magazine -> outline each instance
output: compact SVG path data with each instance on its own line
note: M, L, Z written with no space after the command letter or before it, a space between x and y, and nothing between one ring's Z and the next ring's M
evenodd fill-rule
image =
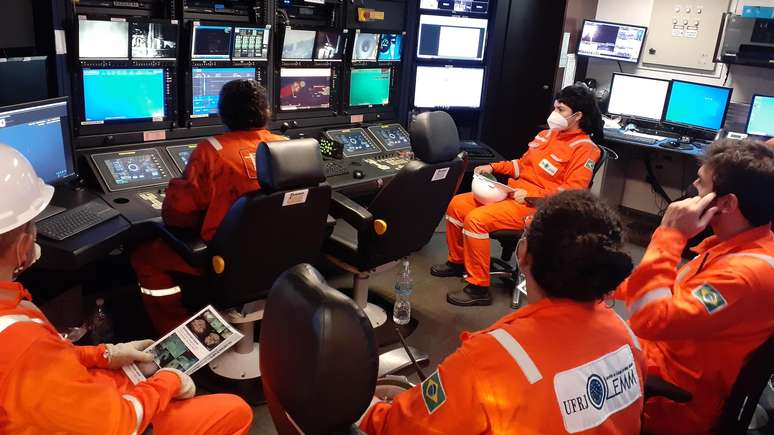
M130 380L135 384L142 382L162 368L173 368L190 375L238 342L244 336L235 329L211 306L207 306L182 324L148 347L145 351L154 354L154 361L146 363L133 363L122 368Z

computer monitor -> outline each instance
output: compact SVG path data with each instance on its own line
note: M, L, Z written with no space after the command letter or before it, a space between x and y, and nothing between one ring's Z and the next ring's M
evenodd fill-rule
M343 154L345 158L377 153L381 151L374 141L368 135L363 128L351 128L353 129L332 130L326 131L326 135L332 140L339 142L343 145Z
M47 58L43 56L37 57L29 57L9 58L0 63L0 83L7 84L2 86L2 92L0 92L0 106L4 106L42 100L48 98L48 82L46 62Z
M583 26L577 54L583 56L635 63L639 61L647 30L647 27L597 21L585 20Z
M165 106L165 71L161 68L101 69L83 68L84 119L81 125L98 124L106 121L125 120L140 120L147 119L155 121L163 121L166 115Z
M289 111L313 109L326 109L331 107L331 68L280 68L279 107L281 111Z
M670 124L697 129L716 131L723 127L732 92L731 88L681 81L673 80L670 87L663 121Z
M66 98L56 98L10 106L0 107L0 142L11 146L18 150L29 160L36 172L46 183L55 184L63 181L75 175L75 167L70 140L69 112Z
M243 27L235 27L233 37L233 60L268 60L270 30L267 28Z
M192 44L192 60L229 60L230 56L232 30L232 26L198 25L194 25L193 29Z
M754 95L752 99L746 132L750 135L768 137L774 137L774 96Z
M667 94L669 89L670 81L617 73L614 72L610 90L610 98L608 108L608 114L658 121L662 119Z
M170 171L155 148L95 154L90 155L109 191L114 192L133 188L167 184L171 178Z
M200 118L218 115L218 106L221 88L227 83L234 80L243 79L255 79L256 70L255 67L237 67L221 68L210 67L206 68L192 68L192 86L191 90L192 99L191 118Z
M379 46L380 34L357 32L355 38L352 55L352 61L376 61L379 50Z
M319 60L338 61L342 60L342 52L343 38L341 34L337 32L323 31L317 31L314 52L314 58Z
M393 34L385 33L380 36L378 59L380 61L400 61L401 59L402 44L403 40L403 35L399 34Z
M444 108L448 107L461 108L479 108L481 103L484 73L484 67L417 66L415 85L414 106L420 108Z
M390 101L391 75L391 68L353 68L350 73L349 107L364 106L381 106L388 105Z
M488 0L420 0L420 8L424 10L433 10L471 14L477 14L486 15L488 12Z
M136 59L176 59L177 55L177 36L178 32L177 25L170 22L131 22L129 29L131 40L131 58Z
M314 52L315 40L316 32L311 30L286 29L283 42L282 60L307 60L312 59Z
M419 23L418 48L417 57L421 59L441 59L482 61L484 56L488 19L451 16L421 15Z
M129 56L129 24L125 21L108 21L86 20L78 20L78 39L79 57L82 59L127 59Z

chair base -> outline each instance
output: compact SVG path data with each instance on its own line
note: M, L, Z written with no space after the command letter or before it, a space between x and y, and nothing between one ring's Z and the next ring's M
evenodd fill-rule
M378 378L395 373L403 369L412 365L411 360L404 348L401 347L384 353L379 356L379 365ZM409 348L417 363L427 362L429 359L429 355L409 345Z
M373 328L379 327L383 325L387 322L388 318L386 311L382 308L374 304L369 302L363 309L369 320Z
M223 377L236 380L242 380L259 378L261 376L260 369L260 358L259 343L253 343L253 349L248 353L237 353L233 348L227 351L209 363L210 369L216 374Z

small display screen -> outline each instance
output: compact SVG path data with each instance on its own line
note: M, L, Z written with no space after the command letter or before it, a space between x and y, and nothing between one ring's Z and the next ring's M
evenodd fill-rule
M376 153L380 152L379 148L370 139L364 129L360 128L352 128L354 129L334 130L327 131L326 134L330 139L342 143L344 157L352 157L356 156Z
M483 60L485 47L488 19L450 16L420 15L417 55L418 58L429 59L473 60L478 61Z
M142 149L142 150L97 154L91 156L110 192L138 187L166 184L171 177L167 168L156 149Z
M332 32L318 31L317 33L314 52L315 54L315 59L322 60L342 60L342 47L343 37L337 32Z
M192 59L197 60L228 60L230 55L232 28L228 26L203 26L194 26L193 30L192 51Z
M424 108L449 107L474 108L480 107L483 86L484 68L468 67L418 66L416 73L414 106Z
M169 154L182 174L184 172L193 151L196 149L197 145L195 144L185 144L187 145L168 146L166 149Z
M163 121L165 114L165 77L164 70L160 68L146 69L138 68L134 69L83 69L83 80L85 120L82 124L97 123L114 120L127 120L150 119L154 121Z
M218 114L218 106L221 88L228 82L239 79L255 79L255 67L241 67L237 68L192 68L192 105L191 118L200 118Z
M177 25L169 23L139 22L133 22L130 24L131 46L131 52L132 58L141 59L175 59L177 56Z
M358 106L381 106L389 104L390 96L391 68L364 68L362 69L352 69L351 73L349 99L349 105L353 107Z
M721 87L681 81L673 80L670 89L664 118L665 122L683 125L691 127L717 131L722 127L733 89Z
M280 73L280 110L286 111L310 109L324 109L330 107L331 75L331 68L281 68Z
M129 57L129 45L128 38L129 36L128 23L124 21L110 21L78 20L78 37L79 57L83 59L125 59Z
M234 43L233 50L233 60L267 60L269 48L269 29L261 28L255 28L235 27L233 38Z
M312 59L314 51L316 31L304 30L286 29L283 43L282 58L284 60L305 60Z
M774 96L769 96L757 95L753 97L750 114L747 126L747 134L768 137L774 137Z
M368 127L368 130L387 151L393 151L411 148L410 136L400 124L390 124L388 125L372 126Z
M669 87L671 81L614 73L610 91L610 98L608 106L608 113L616 115L629 116L657 121L662 119L663 111Z
M379 50L379 44L380 34L365 33L359 32L356 35L353 48L352 59L354 61L376 61Z
M380 37L378 60L381 61L400 61L401 59L402 41L404 37L400 34L382 34Z
M639 61L647 29L644 27L592 21L585 21L578 50L578 55L608 59L635 63Z

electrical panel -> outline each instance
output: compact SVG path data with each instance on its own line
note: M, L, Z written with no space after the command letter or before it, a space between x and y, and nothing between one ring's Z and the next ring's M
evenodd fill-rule
M700 0L696 1L654 0L646 44L643 55L643 63L711 71L715 69L714 55L723 16L729 7L729 0Z

